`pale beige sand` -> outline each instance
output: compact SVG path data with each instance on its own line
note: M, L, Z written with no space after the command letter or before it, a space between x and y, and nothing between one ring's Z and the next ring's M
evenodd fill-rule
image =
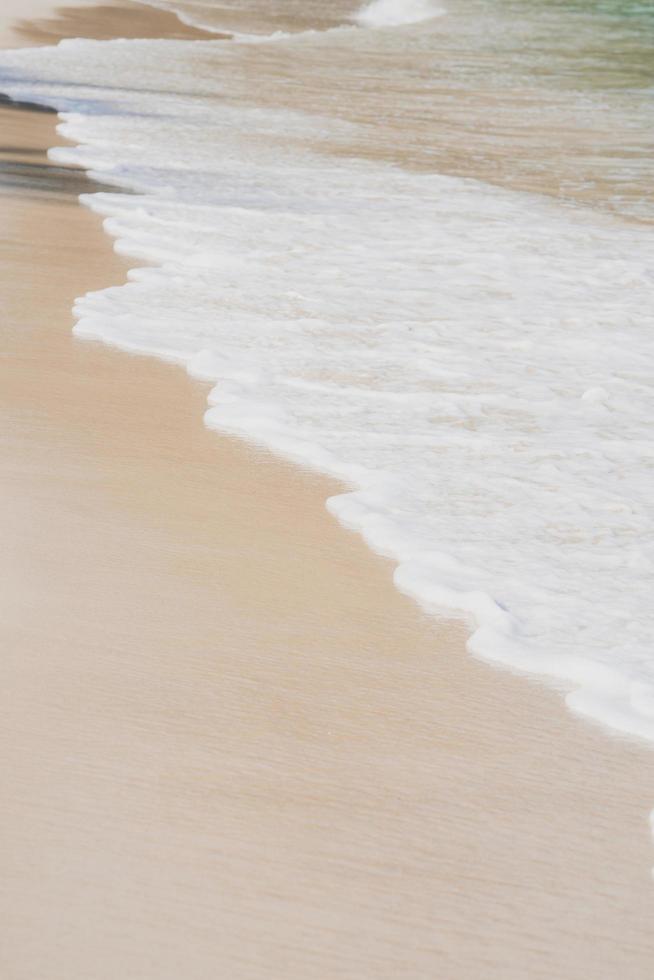
M74 202L84 176L48 170L38 148L55 141L51 115L0 110L0 132L14 170L0 199L0 411L1 585L0 628L0 976L9 980L412 980L649 979L654 961L652 859L648 812L654 802L654 757L647 749L607 735L566 713L560 695L469 659L461 626L430 621L392 587L390 563L371 555L357 537L340 529L324 510L324 498L339 487L202 428L205 391L178 368L73 340L69 310L75 294L122 280L126 272L94 217Z

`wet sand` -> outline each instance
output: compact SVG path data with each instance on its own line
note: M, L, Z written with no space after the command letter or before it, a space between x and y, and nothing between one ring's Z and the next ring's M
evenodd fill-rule
M591 978L647 980L654 962L652 844L647 814L654 803L654 756L647 748L607 734L568 714L558 693L469 658L462 624L429 620L391 585L392 566L334 523L323 503L340 486L202 428L206 389L173 366L73 339L70 308L76 294L124 280L126 269L94 216L77 205L76 195L90 186L82 173L50 166L42 150L57 141L53 115L0 107L0 297L1 527L0 820L0 973L11 980L179 979L328 980Z
M55 44L63 37L81 37L101 40L115 38L142 38L209 39L217 36L182 23L173 13L141 4L136 0L106 0L94 6L89 5L87 0L68 0L61 4L47 0L4 0L0 18L0 44L1 48Z

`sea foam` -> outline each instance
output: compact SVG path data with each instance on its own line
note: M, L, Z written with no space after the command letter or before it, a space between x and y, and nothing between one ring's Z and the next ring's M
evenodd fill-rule
M445 13L445 9L431 0L373 0L361 8L354 16L355 21L365 27L393 27L417 23L428 20Z
M205 421L342 479L347 491L327 502L341 522L360 531L373 549L396 560L395 582L431 612L462 610L472 625L470 648L477 655L566 682L570 707L621 730L654 740L652 487L654 466L651 301L654 270L651 228L549 200L455 177L413 173L376 161L333 156L320 150L345 135L337 121L240 102L230 86L230 65L252 53L211 43L73 41L54 48L3 54L4 89L21 98L47 102L63 112L62 134L79 145L51 151L58 162L79 164L130 194L94 193L84 201L102 216L119 252L152 265L132 272L128 284L89 294L76 302L77 335L176 360L194 376L214 382Z

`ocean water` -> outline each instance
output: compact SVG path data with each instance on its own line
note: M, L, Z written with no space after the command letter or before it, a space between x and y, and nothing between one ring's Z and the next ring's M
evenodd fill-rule
M360 531L373 549L396 560L395 583L433 614L456 609L471 622L470 650L476 655L564 682L570 708L627 733L654 739L654 661L653 636L654 356L654 15L642 3L591 2L375 0L371 3L241 0L224 3L160 1L190 22L235 34L231 41L65 41L55 48L0 53L0 91L55 106L62 115L61 132L77 145L51 151L54 161L81 164L115 190L84 197L134 266L127 285L80 297L75 308L77 335L178 361L193 375L214 382L205 422L342 479L347 491L326 503L341 522Z

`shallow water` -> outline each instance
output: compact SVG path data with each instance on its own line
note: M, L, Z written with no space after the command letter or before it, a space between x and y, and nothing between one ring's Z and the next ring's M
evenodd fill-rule
M442 5L428 0L380 0L357 9L352 3L328 5L331 19L325 22L325 4L275 5L275 11L287 10L290 19L269 20L267 4L234 4L240 10L249 9L248 31L267 33L276 29L319 30L322 36L296 38L292 50L278 44L243 55L231 70L239 73L244 96L262 103L301 108L356 122L358 131L346 148L347 154L373 155L419 169L469 176L652 218L654 91L654 9L633 3L556 3L519 0L469 0ZM183 4L185 17L223 29L238 29L221 5ZM430 9L439 16L397 29L357 31L350 26L358 18L371 25L426 15Z
M80 146L52 151L56 163L78 162L131 195L101 193L85 200L103 215L120 251L154 266L133 272L129 285L85 296L77 303L78 334L181 361L193 374L216 382L206 420L343 479L354 490L328 502L340 519L363 532L372 547L399 560L396 583L431 610L458 607L477 623L470 649L483 656L572 682L571 706L628 732L654 738L654 658L651 653L652 525L652 289L654 281L652 174L653 20L635 5L450 2L446 6L382 1L371 9L342 4L254 3L176 5L188 20L239 33L233 41L69 41L53 49L4 54L0 60L0 87L19 98L46 101L65 113L62 132Z

